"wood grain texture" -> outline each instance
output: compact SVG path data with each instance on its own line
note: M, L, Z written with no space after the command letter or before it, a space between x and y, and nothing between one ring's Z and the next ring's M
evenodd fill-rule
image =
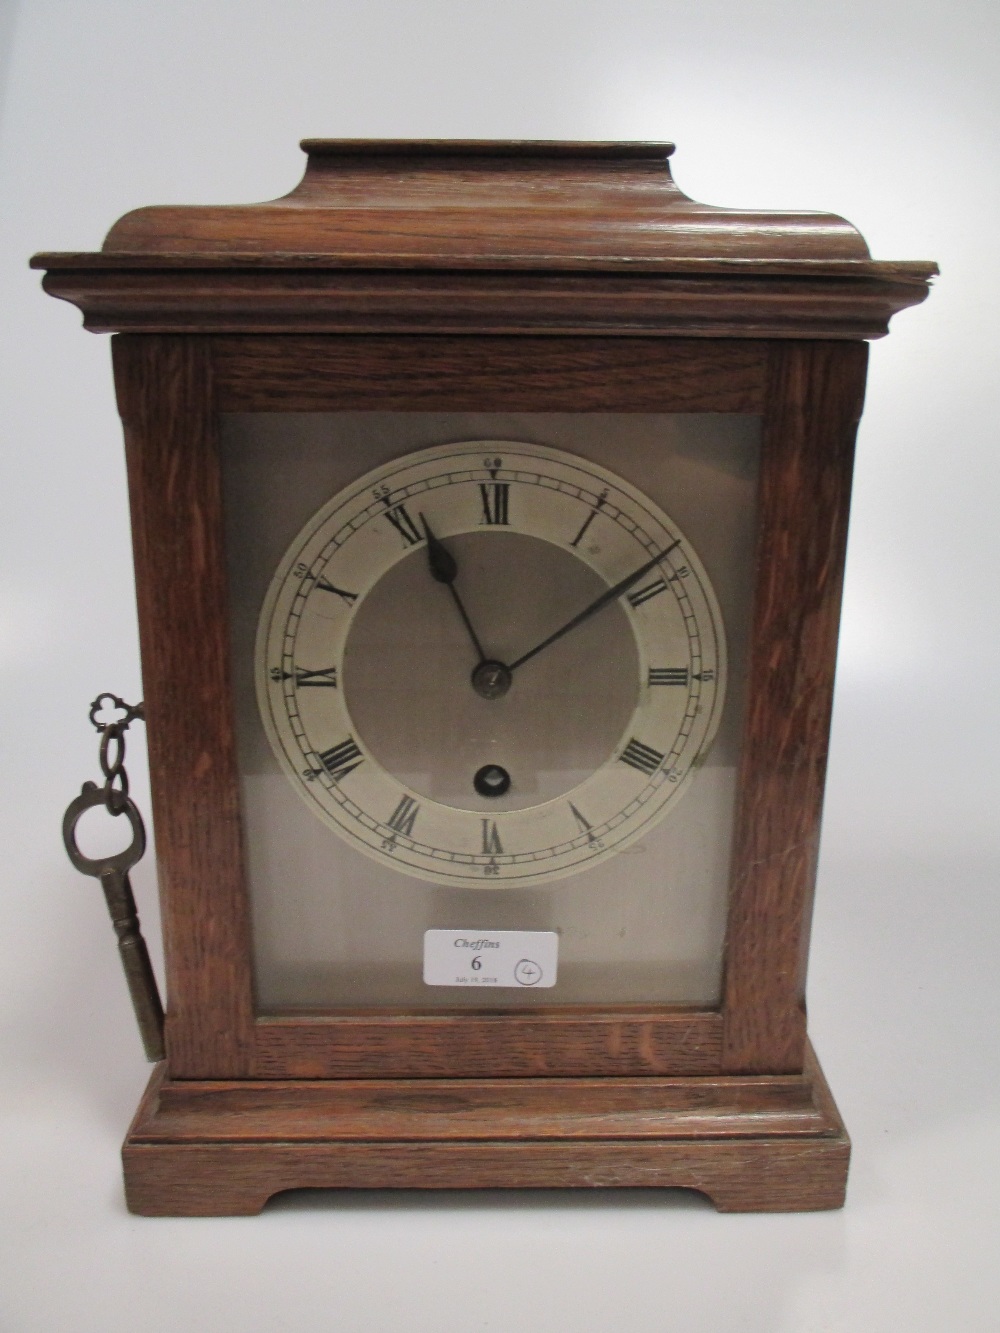
M100 254L39 254L31 264L47 270L44 289L81 307L86 327L94 331L260 333L453 333L852 338L882 336L893 313L924 298L937 265L924 262L877 264L854 226L831 214L715 208L690 201L672 181L668 161L672 145L357 141L309 141L303 182L285 198L250 206L153 207L136 210L115 223Z
M684 1188L702 1191L721 1211L787 1211L837 1208L843 1204L851 1145L811 1052L803 1076L785 1079L745 1078L668 1083L654 1080L565 1082L548 1080L348 1085L174 1084L156 1071L122 1149L129 1210L146 1215L231 1215L257 1213L274 1193L293 1188L418 1188L422 1189L611 1187Z
M334 410L700 412L756 413L763 410L768 350L764 342L678 339L379 337L288 337L247 336L211 339L216 400L220 411L330 411Z
M166 1035L168 1058L174 1074L237 1076L247 1072L252 1051L253 1023L250 989L250 934L242 862L238 784L232 724L219 461L209 353L205 341L191 338L117 338L114 345L115 379L126 444L150 768L168 988Z
M778 1077L750 1086L744 1079L713 1080L707 1088L690 1079L593 1079L587 1080L441 1079L212 1083L174 1080L161 1089L155 1116L135 1132L146 1141L245 1141L280 1136L285 1140L495 1140L505 1138L624 1138L759 1137L764 1134L801 1135L827 1133L831 1127L802 1078Z
M774 344L763 432L758 511L758 551L748 693L733 860L725 969L723 1070L742 1073L795 1071L803 1066L806 1026L804 992L811 906L816 871L846 545L855 434L863 403L867 348L864 344Z
M584 1007L494 1014L465 1011L448 1013L367 1012L316 1017L258 1018L252 1074L260 1078L481 1077L558 1076L701 1075L716 1073L720 1065L722 1022L718 1013L661 1008L645 1012L636 1008L605 1011Z
M130 1145L123 1152L127 1205L131 1212L148 1216L229 1216L258 1214L271 1196L287 1190L306 1188L394 1189L683 1188L705 1194L720 1212L781 1212L829 1210L843 1207L850 1150L845 1137L812 1140L803 1138L619 1142L590 1141L445 1143L333 1144Z
M566 260L555 267L543 260L499 264L492 260L452 262L443 257L438 263L421 263L417 269L402 256L394 263L390 255L382 256L376 269L369 256L358 254L255 252L231 249L190 254L165 252L131 253L80 251L36 252L29 260L30 269L54 271L141 272L181 270L209 272L235 268L245 272L317 270L416 271L439 274L449 270L466 272L581 273L596 275L603 273L636 274L644 276L666 273L693 277L711 275L737 277L743 274L790 277L819 276L846 279L878 278L921 285L940 271L935 262L918 260L880 261L868 259L761 259L736 255L705 257L687 256L625 260L609 255L604 263Z
M140 208L117 221L105 240L104 253L210 253L216 251L348 253L381 259L388 254L415 264L447 258L500 260L543 259L554 266L560 259L637 260L650 256L750 255L769 258L868 258L868 248L855 227L831 214L723 209L695 203L676 187L669 168L670 144L499 143L306 140L306 173L298 187L281 199L257 205Z
M808 265L771 274L768 265L741 261L724 272L699 269L648 273L475 271L381 271L297 265L242 267L233 255L229 267L136 266L125 260L113 267L39 255L36 265L49 267L42 286L50 294L79 306L87 329L96 332L285 333L550 334L732 338L873 338L885 335L891 315L926 298L933 266L917 265L900 277L901 265L854 267L839 275L813 272Z

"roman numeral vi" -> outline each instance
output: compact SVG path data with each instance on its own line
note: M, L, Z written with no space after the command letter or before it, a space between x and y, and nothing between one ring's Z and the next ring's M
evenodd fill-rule
M503 854L503 850L496 822L483 818L482 823L482 850L485 855Z

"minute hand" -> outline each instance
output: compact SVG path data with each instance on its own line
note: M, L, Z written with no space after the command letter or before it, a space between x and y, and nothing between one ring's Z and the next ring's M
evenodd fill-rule
M639 568L603 593L593 602L568 622L525 654L509 665L508 670L513 671L618 598L648 573L682 542L678 539L665 549L659 552Z

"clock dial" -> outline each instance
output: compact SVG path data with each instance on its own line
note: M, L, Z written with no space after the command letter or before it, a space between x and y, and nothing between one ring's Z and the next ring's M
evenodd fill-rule
M269 740L285 772L314 813L356 847L399 871L439 883L473 887L524 886L581 872L645 835L676 804L712 740L724 702L725 650L721 616L706 573L676 524L636 489L599 466L552 448L509 441L479 441L424 449L375 470L330 500L296 538L274 576L260 619L256 670L259 705Z

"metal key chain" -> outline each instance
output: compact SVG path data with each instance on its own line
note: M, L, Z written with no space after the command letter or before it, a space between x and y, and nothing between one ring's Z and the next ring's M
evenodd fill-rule
M146 838L142 816L129 795L127 775L124 768L125 748L124 733L133 720L144 717L142 704L131 706L113 694L103 693L90 705L90 720L101 735L100 762L105 779L104 786L85 781L79 795L68 805L62 827L64 844L70 860L79 872L100 879L118 942L119 951L147 1060L154 1062L165 1057L163 1032L164 1016L160 996L140 926L128 872L144 855ZM84 812L101 805L114 817L125 815L132 829L132 842L124 850L110 856L91 858L82 854L76 842L76 827ZM97 715L108 703L124 715L110 723L99 723Z

